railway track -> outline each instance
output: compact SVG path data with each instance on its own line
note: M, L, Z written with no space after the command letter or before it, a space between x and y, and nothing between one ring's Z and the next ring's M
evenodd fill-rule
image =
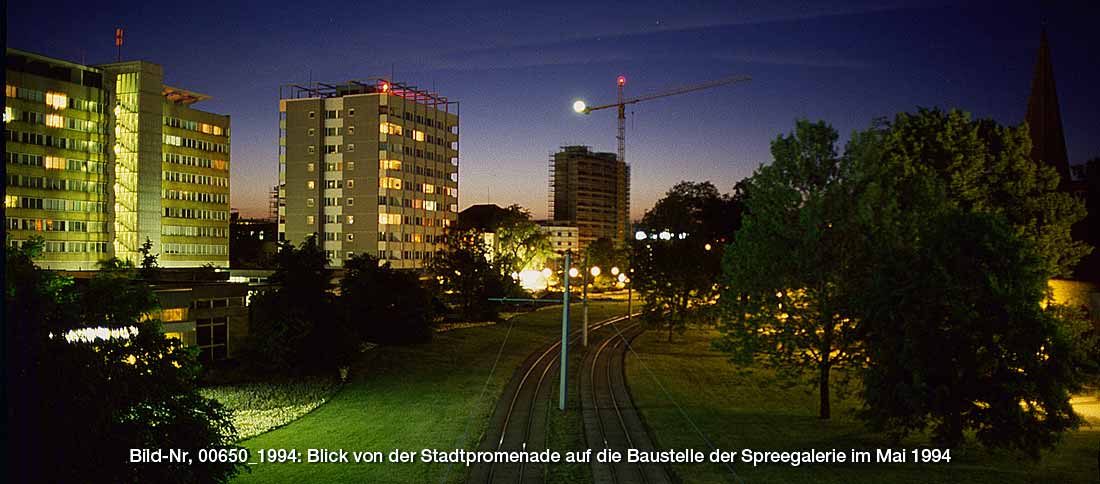
M480 451L539 451L545 448L546 412L541 411L550 397L554 387L549 380L556 382L552 377L557 374L560 351L560 340L546 347L543 351L533 353L514 374L497 406L487 431L479 447ZM542 465L526 465L522 463L497 463L474 466L467 482L474 483L543 483L544 477ZM589 324L590 333L623 320L627 317L621 316ZM570 335L570 345L575 348L581 338L581 330L574 330Z
M637 322L621 330L612 326L613 333L604 338L597 346L586 355L581 381L581 395L587 445L595 453L604 448L619 450L625 458L628 449L654 450L654 445L634 405L625 381L624 364L625 353L631 341L645 330ZM671 484L672 480L666 466L659 464L599 463L595 459L590 463L594 483L620 483Z

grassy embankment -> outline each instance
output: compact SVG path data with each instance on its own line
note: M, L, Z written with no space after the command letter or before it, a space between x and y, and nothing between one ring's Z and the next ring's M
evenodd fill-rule
M803 387L785 388L772 384L769 371L757 370L748 375L738 372L722 353L711 350L708 344L718 333L691 330L668 344L663 334L648 332L635 340L636 355L628 355L627 376L635 401L662 448L691 448L709 451L708 446L665 395L662 385L717 448L735 450L749 448L763 451L851 449L871 450L892 447L885 437L868 432L853 412L859 402L853 399L833 399L833 419L823 422L817 418L817 395ZM754 468L745 464L734 464L739 480L725 467L715 464L673 466L681 481L700 484L733 482L760 483L814 482L819 483L986 483L992 484L1097 482L1097 449L1100 442L1100 419L1090 418L1091 425L1067 435L1060 446L1035 463L1006 452L988 452L973 444L952 450L950 463L928 464L855 464L790 466L786 464L770 464ZM898 447L911 448L929 443L924 438L903 441Z
M475 449L496 401L516 367L533 351L560 334L560 306L541 309L498 325L457 330L437 334L431 344L402 347L380 347L371 351L353 369L348 383L328 403L293 423L241 443L252 451L273 448L296 449L303 454L310 448L389 452L396 448L417 452L424 447L448 450L458 447ZM459 464L450 469L444 464L269 463L252 466L252 472L241 475L236 482L385 482L390 483L463 482L467 470ZM590 319L594 321L625 312L624 303L595 303L590 306ZM485 394L480 394L511 322L515 323ZM580 305L574 305L571 320L575 328L580 320ZM467 433L467 420L472 413L473 417Z

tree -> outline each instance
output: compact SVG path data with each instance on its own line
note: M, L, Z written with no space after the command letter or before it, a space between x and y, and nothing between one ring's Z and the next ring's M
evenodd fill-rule
M130 449L185 449L196 455L198 450L231 447L236 435L227 410L215 401L204 399L196 391L196 379L200 369L195 353L175 339L165 338L156 319L145 319L156 314L156 301L150 288L138 277L132 265L115 259L103 265L102 270L82 288L73 280L37 268L32 259L41 248L41 239L6 252L5 323L7 385L20 391L9 393L8 426L10 460L16 463L7 470L12 482L226 482L246 466L242 464L184 463L139 464L128 460ZM58 466L56 456L81 456Z
M354 332L335 309L331 271L326 267L329 261L324 251L317 243L316 236L310 236L297 248L286 242L282 243L275 259L276 268L270 280L276 287L253 297L250 318L250 332L246 347L244 360L261 372L329 370L347 363L358 348L358 341L353 337Z
M653 326L667 326L669 343L675 331L682 331L689 323L708 320L707 309L718 294L717 281L721 266L718 241L730 236L738 221L740 212L737 201L723 195L709 182L696 183L683 181L674 186L643 217L642 226L672 235L667 239L636 241L632 243L634 256L632 280L644 297L643 318Z
M1034 456L1077 423L1068 404L1069 393L1079 387L1083 372L1095 366L1095 332L1068 308L1042 308L1049 277L1064 273L1089 249L1069 236L1069 229L1080 216L1080 204L1058 189L1056 170L1028 159L1027 127L1003 128L988 120L972 122L965 113L921 110L855 135L848 147L861 180L855 209L864 238L860 264L847 273L850 317L859 323L859 339L866 354L862 415L872 427L900 437L929 427L940 444L957 445L971 429L985 446L1017 449Z
M538 225L530 220L530 213L518 205L511 205L505 209L505 213L496 229L496 242L494 263L499 269L502 275L509 276L514 273L543 267L547 259L554 255L548 236Z
M874 429L885 430L898 437L930 427L938 444L953 448L964 439L964 433L972 430L983 445L1016 449L1037 457L1040 449L1053 446L1059 434L1080 424L1069 403L1069 392L1080 389L1079 370L1089 357L1074 340L1082 335L1083 325L1069 326L1062 311L1044 310L1041 305L1047 295L1047 268L1026 239L1018 236L1003 216L954 208L921 228L919 243L903 248L891 247L870 256L876 261L876 272L854 304L861 319L870 363L864 373L864 416Z
M514 281L509 277L503 276L500 270L488 261L488 250L479 231L473 230L451 231L445 235L445 249L438 251L429 262L429 270L439 283L450 306L457 309L459 316L468 321L494 319L498 316L499 305L490 303L487 298L509 296L516 290Z
M819 389L819 418L831 418L830 381L833 369L857 366L862 360L854 321L848 317L844 278L855 257L859 231L852 216L851 157L838 157L835 147L837 132L825 123L799 120L792 134L779 136L772 144L773 164L759 167L742 188L748 195L745 202L747 214L722 260L725 289L720 300L724 316L718 346L732 353L734 360L743 363L759 361L778 370L780 377L802 378Z
M432 334L430 326L432 318L432 296L421 284L414 272L393 270L388 263L380 265L379 260L369 255L361 254L346 261L344 266L346 271L341 283L341 303L348 326L354 328L361 339L380 344L399 344L418 343L430 341Z
M1073 267L1092 250L1086 243L1072 239L1071 228L1086 216L1083 204L1068 193L1059 190L1060 176L1055 168L1045 163L1037 163L1030 158L1031 143L1027 126L1006 127L988 119L972 120L967 112L956 110L921 109L914 113L900 113L889 123L883 123L877 128L878 162L904 174L932 171L945 182L948 200L965 210L1003 215L1017 233L1030 243L1042 261L1044 273L1049 277L1071 275Z

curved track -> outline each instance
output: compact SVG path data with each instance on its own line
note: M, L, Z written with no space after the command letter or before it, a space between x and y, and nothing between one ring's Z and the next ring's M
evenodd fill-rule
M517 369L499 401L487 431L479 447L480 451L541 451L545 446L546 414L541 410L551 396L554 385L549 383L547 378L557 374L560 351L560 340L533 354ZM473 468L467 482L474 483L542 483L544 476L542 466L527 466L520 463L481 464ZM622 316L590 324L589 333L627 318ZM574 330L570 335L570 345L575 348L581 337L581 330ZM549 378L555 385L556 380Z
M589 447L596 453L601 449L608 448L620 451L625 461L627 449L654 450L654 445L634 405L625 381L624 358L631 341L645 330L636 323L621 330L614 326L609 327L613 332L586 355L581 382L581 395L586 438ZM591 464L593 483L626 483L671 484L672 480L666 467L658 464L598 463L594 457Z

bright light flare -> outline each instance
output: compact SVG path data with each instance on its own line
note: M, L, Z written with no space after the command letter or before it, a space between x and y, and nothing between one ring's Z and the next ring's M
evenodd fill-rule
M601 270L598 266L595 266L591 267L590 272L593 277L597 277L601 274Z
M579 270L574 267L569 269L568 273L570 277L577 277L579 274Z
M585 102L581 100L578 100L573 103L573 108L575 112L580 113L585 113L587 107Z
M614 276L618 276L620 273L620 271L618 267L617 266L613 266L611 269L611 274Z

